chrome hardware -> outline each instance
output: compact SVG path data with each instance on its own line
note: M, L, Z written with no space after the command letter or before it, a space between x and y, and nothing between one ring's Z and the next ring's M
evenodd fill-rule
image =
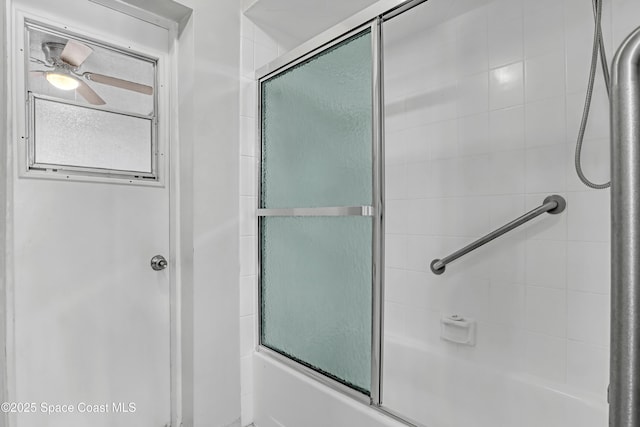
M640 114L640 83L638 79L640 68L640 27L627 37L618 50L613 61L611 88L611 153L611 283L610 362L609 425L617 427L640 427L640 354L638 321L640 313L640 270L638 266L638 255L640 251L640 228L638 224L638 214L640 206L640 153L638 149L640 141L640 129L638 125Z
M493 240L546 212L550 214L558 214L564 211L566 207L566 202L564 198L558 195L552 195L545 198L542 205L528 212L516 219L483 237L475 241L461 249L441 259L434 259L430 265L431 270L434 274L439 275L444 273L446 265Z
M278 216L374 216L374 210L373 206L351 206L347 207L330 207L308 208L294 208L272 209L258 209L257 213L259 217Z
M161 255L155 255L155 256L151 258L150 263L152 269L156 271L158 271L162 270L166 268L168 264L167 260Z

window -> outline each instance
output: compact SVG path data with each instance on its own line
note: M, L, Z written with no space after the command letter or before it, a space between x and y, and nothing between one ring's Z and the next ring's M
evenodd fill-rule
M145 56L28 21L26 25L26 40L28 55L26 83L28 114L28 169L57 173L96 176L108 176L151 181L158 180L156 95L156 59Z

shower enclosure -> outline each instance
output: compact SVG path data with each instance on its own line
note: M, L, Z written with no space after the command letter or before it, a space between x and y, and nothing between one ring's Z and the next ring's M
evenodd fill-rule
M592 6L589 0L438 0L398 2L380 2L259 70L261 172L259 200L259 350L412 426L538 426L602 427L608 420L610 282L610 192L584 188L573 170L573 152L586 91L593 26ZM606 87L596 84L584 150L584 168L597 181L609 178L609 109ZM566 201L566 209L556 215L542 215L454 261L437 275L429 265L533 209L554 209L547 202L552 194ZM604 43L610 52L634 26L632 6L622 1L604 5ZM619 385L621 401L634 402L633 386ZM619 418L633 419L636 405L624 415L624 403L616 407ZM634 367L633 354L619 362ZM615 322L626 325L631 313ZM637 426L638 420L614 425ZM621 368L614 357L613 372ZM635 328L624 334L634 339Z

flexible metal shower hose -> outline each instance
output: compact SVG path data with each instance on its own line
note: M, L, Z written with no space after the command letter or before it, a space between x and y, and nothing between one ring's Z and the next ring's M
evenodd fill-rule
M601 64L605 82L607 96L610 96L610 79L605 50L602 35L601 23L602 17L602 0L592 0L595 23L591 63L587 90L583 112L576 144L575 157L575 166L578 176L583 183L589 187L595 189L603 189L607 188L611 185L610 181L603 184L597 184L589 180L585 175L582 169L581 160L582 149L593 93L598 59L598 55L600 56Z

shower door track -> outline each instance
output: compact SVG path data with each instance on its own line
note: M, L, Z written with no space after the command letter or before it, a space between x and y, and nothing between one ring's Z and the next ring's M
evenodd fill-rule
M409 10L429 0L382 0L339 23L282 55L258 69L255 73L255 79L260 80L265 79L300 63L317 53L343 40L350 34L355 33L358 28L363 28L370 25L374 21L378 19L385 21Z

